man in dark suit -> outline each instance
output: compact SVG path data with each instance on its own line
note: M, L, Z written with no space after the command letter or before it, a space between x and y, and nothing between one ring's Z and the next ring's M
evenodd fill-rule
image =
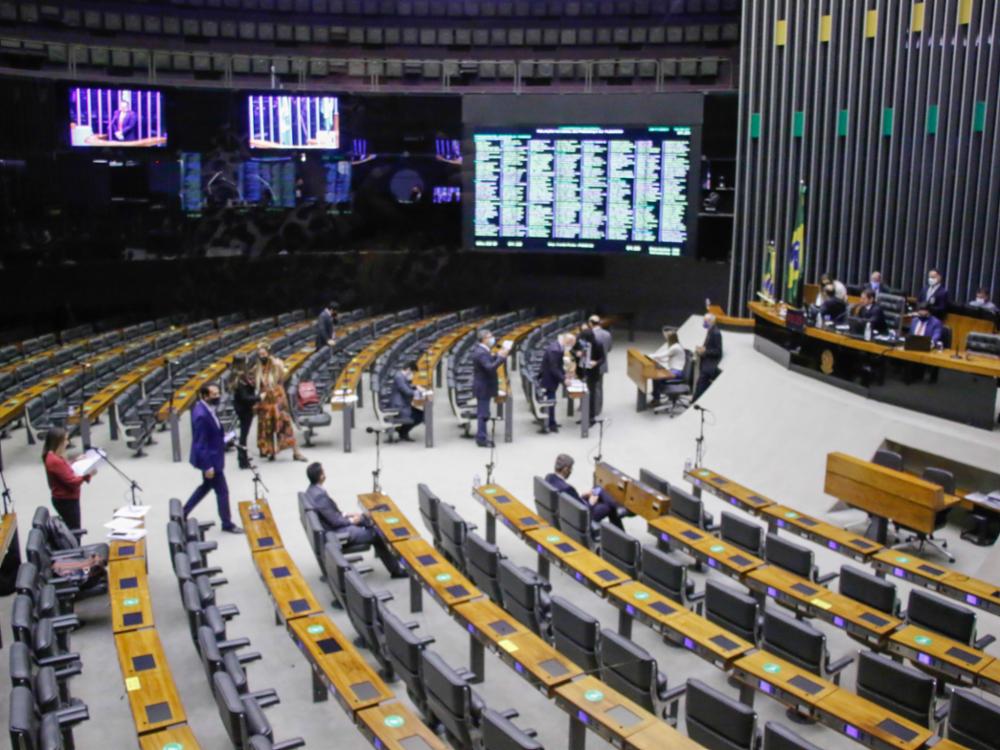
M819 310L822 320L827 321L838 322L842 320L847 311L847 306L845 301L836 295L835 289L832 284L827 284L821 291L822 300Z
M390 409L397 412L401 423L397 429L400 439L404 441L413 441L409 434L412 429L424 421L424 413L422 409L414 408L412 404L413 400L418 394L418 389L413 386L412 381L414 371L419 368L416 362L406 365L396 372L393 379L393 386L390 398Z
M222 531L239 534L243 530L232 522L230 513L228 488L224 473L225 435L215 410L221 399L219 387L212 382L201 387L198 401L191 410L192 443L190 453L190 463L202 473L202 482L188 500L184 507L184 513L186 517L211 490L215 492Z
M883 310L876 300L876 292L869 287L861 291L861 302L857 307L855 311L855 317L871 322L872 333L880 333L884 331L886 327L886 323Z
M940 272L935 269L931 269L928 274L927 285L922 289L918 298L918 302L924 302L928 304L931 312L940 321L947 312L950 302L950 294L944 283Z
M699 358L699 373L692 403L698 400L720 373L719 364L723 355L722 337L716 321L716 316L711 313L706 313L703 320L703 326L706 330L706 335L703 345L697 347L696 352Z
M137 140L138 136L138 122L136 113L131 110L130 102L125 99L120 99L118 105L118 109L113 113L110 124L109 133L112 141L120 142Z
M376 554L393 578L406 577L406 572L389 551L386 543L377 533L369 516L361 513L342 513L337 504L329 495L323 487L326 477L322 465L316 461L308 466L306 472L310 484L304 494L306 508L317 513L325 530L332 531L345 538L342 544L347 545L371 544Z
M573 348L576 342L576 336L571 333L562 333L545 347L539 373L539 385L545 393L546 399L553 402L553 406L549 410L547 429L552 432L558 432L559 427L556 421L556 408L554 404L559 387L563 385L566 377L563 359L565 353Z
M599 522L605 518L619 528L623 529L620 513L620 507L608 493L602 487L587 491L581 494L567 481L572 471L574 463L573 458L565 454L559 454L556 459L553 473L548 474L545 479L548 483L561 493L565 493L584 503L590 505L592 521Z
M491 352L496 342L492 332L487 329L481 329L477 336L478 342L472 355L473 369L473 392L477 405L477 423L476 444L481 447L491 447L491 442L488 436L486 427L490 414L492 399L497 396L499 388L497 371L507 357L509 350L504 347L496 356Z
M339 305L335 302L331 301L326 304L318 316L316 324L315 346L316 352L327 346L333 346L335 339L334 332L334 328L337 312Z
M933 346L937 346L941 341L943 329L943 323L932 314L930 305L925 302L920 302L917 307L917 314L911 321L909 331L909 335L929 336Z
M576 345L577 371L583 381L587 383L591 424L600 411L603 399L602 388L602 368L605 362L606 354L604 349L597 339L594 330L587 325L581 332Z

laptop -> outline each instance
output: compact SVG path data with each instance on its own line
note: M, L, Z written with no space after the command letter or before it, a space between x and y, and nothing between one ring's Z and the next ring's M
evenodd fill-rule
M848 318L849 335L856 337L863 337L865 332L866 326L869 321L860 317L852 316Z
M905 351L925 352L931 352L931 338L927 336L909 334L905 337L904 348Z

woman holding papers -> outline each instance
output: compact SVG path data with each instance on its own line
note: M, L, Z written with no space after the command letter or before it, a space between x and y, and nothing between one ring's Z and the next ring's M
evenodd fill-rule
M76 474L66 454L68 443L68 434L64 428L54 427L46 433L43 452L43 462L45 466L48 484L50 488L53 507L70 529L81 529L80 496L80 487L85 482L89 482L96 470L92 470L81 476Z

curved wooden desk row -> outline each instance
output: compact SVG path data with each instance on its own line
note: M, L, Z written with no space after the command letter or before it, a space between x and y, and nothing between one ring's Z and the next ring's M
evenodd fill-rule
M445 750L446 745L403 704L397 701L393 692L361 655L352 643L323 611L290 555L285 549L268 503L262 499L256 506L248 501L239 502L239 509L254 563L274 604L277 623L284 624L292 640L310 663L314 703L322 701L331 693L363 736L377 748L396 750L418 747Z
M931 731L896 715L808 671L772 655L631 578L551 526L501 486L494 484L474 489L473 495L485 507L489 529L496 517L539 554L539 573L545 575L551 562L619 609L619 631L628 637L633 619L639 620L670 641L692 651L719 668L731 672L747 688L740 698L751 703L753 690L764 693L791 706L805 709L825 724L855 740L872 747L914 750L925 746L935 737ZM698 540L690 539L688 548L701 559L725 560L738 552L708 539L708 535L670 516L650 522L651 528L665 522L674 533L689 531L698 534ZM763 565L762 561L728 559L726 565L754 569ZM722 562L712 566L725 572ZM822 598L828 599L827 591L822 589Z
M314 341L308 340L293 353L284 359L288 379L317 351ZM367 318L339 326L336 332L338 339L381 322L392 316L384 315L373 318Z
M567 747L583 748L586 729L590 730L620 748L649 750L667 747L694 750L701 747L650 713L593 676L588 675L539 636L529 630L480 591L430 544L426 543L393 501L385 494L367 493L359 496L359 502L370 514L377 530L385 539L393 553L406 566L411 578L411 611L422 611L422 590L426 592L469 633L472 656L472 669L478 681L482 681L484 672L483 648L487 648L569 715L570 735Z
M170 747L199 748L198 741L191 730L155 625L147 576L147 561L145 555L145 539L138 543L112 542L108 568L108 586L116 651L141 750L163 750Z
M937 592L968 605L979 608L1000 616L1000 586L938 565L929 563L918 557L887 548L872 540L856 535L783 505L749 489L710 469L698 468L685 472L685 478L693 485L696 493L707 491L733 506L753 515L766 519L772 530L783 529L858 561L872 565L880 574L889 574ZM944 496L949 507L961 501L959 496ZM877 512L885 512L885 507L879 507Z
M23 415L25 406L28 402L60 384L65 379L82 372L88 367L92 367L120 354L126 354L153 341L164 332L154 332L127 344L104 351L81 364L71 365L56 373L51 374L41 381L18 393L0 404L0 428L19 418Z

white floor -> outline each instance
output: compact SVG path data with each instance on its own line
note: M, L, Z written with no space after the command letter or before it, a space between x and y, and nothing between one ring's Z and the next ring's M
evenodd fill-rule
M753 350L751 335L724 333L724 373L701 402L708 410L705 464L807 512L823 515L834 502L822 492L825 456L834 449L868 458L886 437L996 471L1000 436L868 401L785 370ZM230 583L218 591L219 602L237 604L243 614L229 624L229 637L247 636L266 657L249 668L252 689L276 688L283 702L268 711L277 739L303 735L309 747L368 748L335 702L312 704L308 665L281 627L275 626L267 595L252 565L244 537L218 534L219 546L210 563L221 566ZM154 507L148 518L150 583L156 620L188 718L203 748L223 750L229 747L188 632L165 542L166 505L171 495L185 499L197 483L197 473L185 463L172 463L168 435L163 432L148 456L134 460L122 443L103 443L144 488L143 500ZM692 457L699 416L692 410L676 418L634 412L634 388L625 375L626 341L618 340L611 356L611 374L605 379L605 459L632 474L646 466L672 481L680 481L685 460ZM483 525L483 510L469 495L474 476L484 476L488 452L459 436L441 393L437 415L437 447L426 450L421 443L388 445L383 451L383 487L419 527L415 484L424 482L472 522ZM78 748L137 746L112 640L106 599L82 602L77 609L86 626L73 636L73 648L81 653L85 672L71 683L73 693L89 704L91 719L76 730ZM565 451L576 458L576 485L588 487L591 462L598 448L596 431L583 441L568 419L560 435L537 435L522 399L515 407L515 443L498 445L496 478L530 505L533 475L548 472L556 454ZM550 749L567 747L567 718L496 659L487 654L487 680L477 689L492 708L519 710L518 725L537 728L541 741ZM341 451L339 421L318 435L318 445L303 452L326 466L329 492L347 509L354 506L357 493L370 490L375 447L363 429L372 415L366 407L354 432L354 452ZM298 518L294 492L306 486L304 467L286 455L261 467L284 541L321 602L330 603ZM427 596L422 614L410 616L406 581L391 581L377 562L369 583L395 593L394 612L420 623L419 633L436 638L435 648L454 666L468 665L467 637ZM22 542L35 506L49 501L38 446L26 446L22 431L2 443L6 472L20 516ZM637 623L632 637L656 656L671 685L695 676L736 698L723 673L688 653L665 646L645 627ZM92 542L101 539L101 526L126 499L126 485L107 468L84 490L83 515ZM616 610L553 568L553 591L597 614L605 627L616 627ZM956 568L996 580L994 548L978 548L959 540L957 528L945 532L958 558ZM529 548L502 526L497 538L503 552L521 564L535 566ZM795 731L829 749L855 745L834 732L817 726L795 726ZM234 501L250 498L250 474L236 470L233 456L227 473ZM857 649L855 643L821 623L835 658ZM780 705L758 696L759 720L786 720ZM691 348L702 339L699 320L691 319L681 331L682 343ZM816 548L822 570L838 568L846 559ZM980 612L980 632L1000 633L996 617ZM628 519L627 527L644 542L651 542L642 519ZM195 514L204 519L215 518L214 499L209 496ZM0 677L0 715L7 712L9 680ZM328 610L346 634L352 631L345 614ZM0 603L0 620L8 623L11 597ZM650 350L659 337L643 336L636 345ZM853 687L853 666L844 674L844 686ZM717 513L722 505L709 496L709 508ZM405 690L399 682L394 687L405 701ZM0 658L0 671L7 671L7 658ZM102 425L95 440L107 440ZM591 736L590 747L604 745Z

